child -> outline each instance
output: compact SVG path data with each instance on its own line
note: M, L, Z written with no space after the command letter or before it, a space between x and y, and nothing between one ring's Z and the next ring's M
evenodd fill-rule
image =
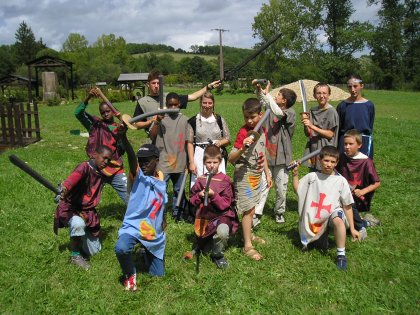
M145 249L145 263L148 270L149 274L157 276L164 276L164 257L166 238L164 231L165 225L164 209L167 202L166 185L163 179L163 174L157 170L159 158L159 151L153 144L145 144L137 151L137 158L125 134L126 128L122 128L122 139L127 149L127 153L130 167L130 180L134 181L129 198L127 209L122 225L118 233L119 237L115 248L115 252L124 276L124 286L127 291L136 291L137 287L136 280L136 270L132 256L132 251L135 245L140 242Z
M108 166L104 169L102 171L105 176L105 181L111 185L116 191L123 202L126 203L127 195L127 179L124 172L122 156L125 151L121 143L116 136L117 130L117 123L114 122L114 116L115 114L105 102L100 103L99 109L102 119L98 117L90 115L85 111L89 101L93 97L98 96L104 98L102 91L98 88L93 88L82 103L75 109L75 116L89 132L89 138L86 147L86 152L89 157L92 158L95 148L99 145L105 145L112 149L113 152L112 159Z
M263 170L267 179L267 185L270 189L272 182L265 154L266 140L265 132L262 132L260 138L255 141L249 134L258 123L263 115L260 102L255 98L249 98L244 103L242 108L245 124L238 132L234 146L228 157L229 162L235 165L234 180L237 212L242 215L242 224L244 244L243 252L247 257L259 261L264 257L252 246L252 241L262 243L266 242L262 239L252 234L252 223L255 207L261 200L262 181L261 179Z
M233 235L236 231L238 227L238 219L235 211L233 207L234 203L234 197L230 178L218 170L222 160L222 155L219 147L215 145L208 145L204 151L203 161L208 173L212 173L208 194L208 204L204 206L205 191L207 176L203 175L198 178L191 190L190 203L194 206L199 208L196 213L195 226L195 232L197 236L197 248L202 251L211 250L211 257L219 269L220 268L224 269L228 267L228 263L224 256L223 252L227 244L229 235ZM191 258L191 255L185 258Z
M299 224L299 234L305 250L309 243L322 239L328 242L328 227L333 228L337 250L337 254L336 265L338 269L345 270L347 265L345 253L346 229L350 228L353 239L360 240L360 234L354 227L352 207L353 201L351 192L346 180L341 176L335 174L334 170L338 162L339 152L334 146L324 146L319 154L321 168L321 172L312 172L306 175L299 182L297 167L293 171L293 187L298 196ZM328 248L327 244L323 247Z
M184 195L184 190L181 191L181 184L183 179L187 161L186 144L186 135L188 122L188 118L180 113L163 116L158 116L156 121L150 131L151 138L155 143L160 153L160 156L158 168L163 172L165 182L168 183L170 178L173 185L173 192L172 215L175 220L184 220L183 214L187 205L187 201ZM178 94L174 93L169 93L166 98L166 106L170 109L180 107L180 100ZM179 194L183 194L179 208L175 205Z
M68 263L74 264L86 270L90 269L90 265L82 255L90 256L96 254L101 250L100 235L100 220L96 211L96 207L100 201L102 189L104 185L104 176L101 171L109 164L112 156L112 150L104 145L100 145L96 149L89 161L79 164L66 180L61 185L61 199L54 215L54 231L57 235L58 228L69 227L71 256Z
M373 161L364 154L358 151L362 145L362 135L355 129L351 129L344 134L344 153L340 154L340 159L336 169L348 182L352 191L354 200L353 209L353 215L356 229L359 231L369 226L375 226L380 224L380 221L370 214L366 214L363 220L361 218L359 212L365 212L370 211L371 200L372 200L374 193L381 185L380 180L375 168Z
M295 92L286 88L281 88L274 100L269 93L270 87L270 80L263 91L261 87L254 79L253 83L256 84L258 97L263 104L265 104L266 108L270 108L272 113L268 122L268 133L267 156L268 165L275 182L276 192L276 201L274 210L276 223L281 224L285 222L284 214L286 210L286 198L288 179L288 173L285 168L292 160L292 137L294 133L295 125L295 111L292 107L296 100L296 96Z
M372 138L375 113L375 108L373 103L362 96L363 82L360 76L356 75L351 75L348 79L347 83L348 89L351 95L349 98L343 101L337 106L337 110L339 117L339 122L340 126L339 133L339 142L338 147L342 153L344 150L344 133L351 129L357 129L362 135L363 143L360 151L373 159L373 143Z
M308 139L305 150L304 155L306 155L324 146L328 145L337 146L339 124L339 120L337 112L333 106L328 103L329 97L331 93L331 89L329 85L321 82L315 85L313 92L314 98L318 101L318 106L311 108L309 113L301 113L301 121L304 127L304 132ZM313 171L320 170L320 165L316 158L308 160L307 166Z

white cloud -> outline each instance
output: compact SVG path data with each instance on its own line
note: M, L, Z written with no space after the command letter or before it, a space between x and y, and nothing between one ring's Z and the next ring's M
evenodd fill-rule
M79 33L85 36L91 45L100 35L113 33L117 36L121 36L128 42L134 42L161 43L188 50L191 45L217 45L219 41L218 32L210 30L217 28L222 28L230 31L223 34L223 45L245 48L250 48L259 40L253 38L252 25L254 16L258 13L263 3L267 4L268 0L201 0L197 1L175 0L163 0L157 1L135 0L120 1L116 0L40 0L36 1L28 0L15 0L0 2L0 44L11 44L15 42L14 35L20 23L24 20L32 29L37 39L41 37L47 46L59 50L70 33ZM360 20L372 20L378 7L365 7L366 0L353 0L357 13L354 17Z

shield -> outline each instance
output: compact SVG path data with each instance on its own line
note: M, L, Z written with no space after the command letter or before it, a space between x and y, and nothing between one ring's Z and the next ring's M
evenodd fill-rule
M281 88L287 88L292 90L296 93L297 97L296 102L302 102L302 100L298 81L292 83L273 89L270 93L274 98L278 93ZM330 101L338 101L346 99L351 96L349 93L337 87L330 85L331 90L331 94L329 98ZM316 84L320 82L311 80L304 79L306 80L302 80L305 86L307 101L316 101L313 95L313 89Z

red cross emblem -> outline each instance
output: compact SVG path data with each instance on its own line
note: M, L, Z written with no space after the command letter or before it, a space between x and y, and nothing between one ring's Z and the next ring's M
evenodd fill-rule
M161 207L162 203L162 194L158 193L158 196L159 200L158 200L155 198L154 200L153 198L152 205L153 206L155 207L151 213L150 216L151 219L155 219L156 218L156 214Z
M317 212L315 218L320 219L321 217L321 211L324 210L328 212L329 213L331 213L331 204L327 205L324 205L323 203L325 199L326 195L327 194L321 193L320 192L320 196L319 203L312 201L310 206L313 207L317 207Z
M184 140L183 142L183 135L181 132L179 135L179 141L175 142L175 145L179 146L179 152L183 151L184 150L185 142Z

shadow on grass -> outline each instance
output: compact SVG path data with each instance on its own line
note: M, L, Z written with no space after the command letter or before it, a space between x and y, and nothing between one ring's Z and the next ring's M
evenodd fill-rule
M117 202L119 203L112 203L102 206L98 209L101 219L110 218L114 218L122 222L123 219L126 211L126 205L121 202Z

